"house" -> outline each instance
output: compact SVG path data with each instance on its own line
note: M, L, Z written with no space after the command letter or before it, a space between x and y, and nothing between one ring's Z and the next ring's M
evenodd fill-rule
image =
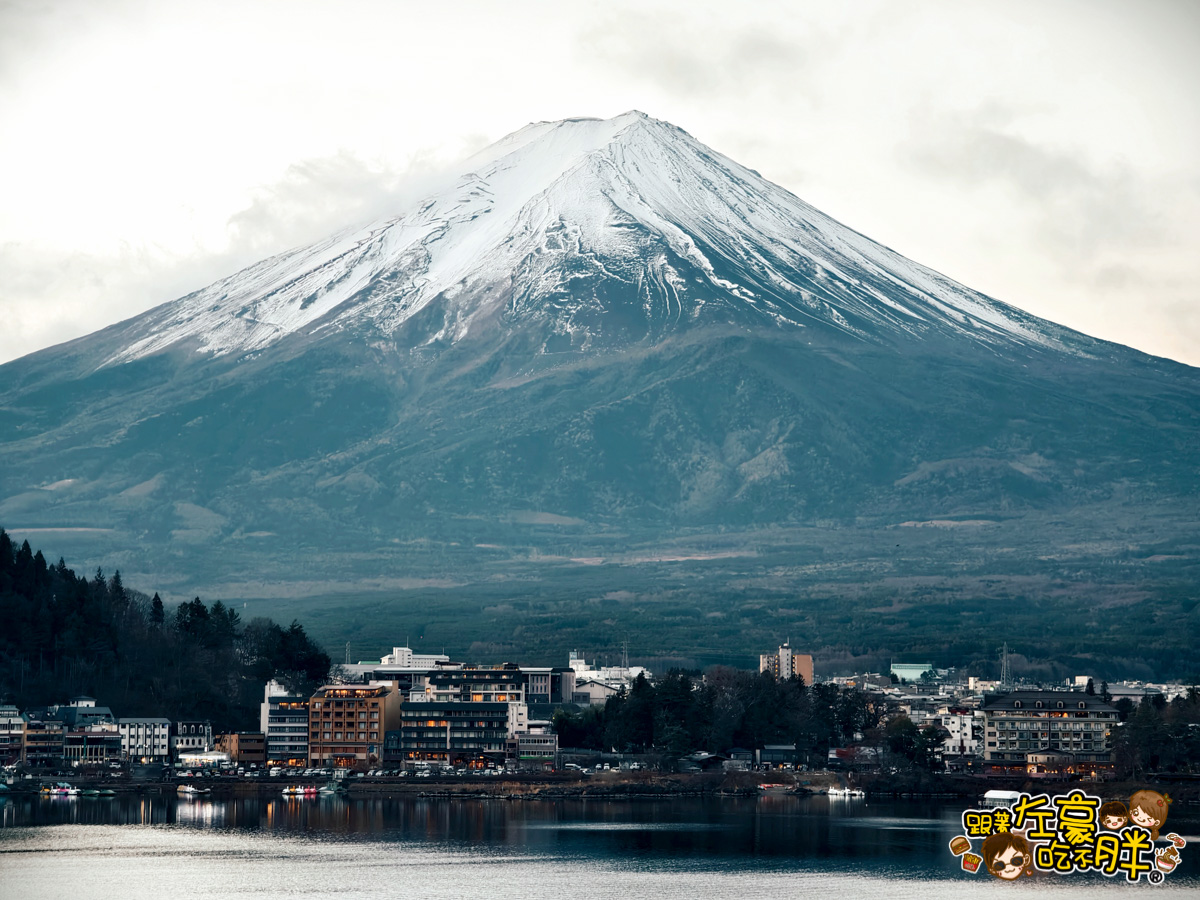
M174 758L178 760L185 754L196 754L214 750L213 732L209 721L188 720L176 722L171 737L171 751Z

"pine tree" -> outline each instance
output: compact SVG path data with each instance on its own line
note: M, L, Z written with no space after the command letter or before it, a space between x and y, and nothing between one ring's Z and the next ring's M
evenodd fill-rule
M153 597L151 602L150 621L153 626L158 627L164 625L165 616L164 605L157 591Z

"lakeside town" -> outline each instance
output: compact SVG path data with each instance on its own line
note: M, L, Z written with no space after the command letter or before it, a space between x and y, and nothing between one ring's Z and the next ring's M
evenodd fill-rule
M814 679L814 658L785 644L761 656L758 673L716 668L702 674L673 671L660 678L636 665L596 666L572 650L565 666L467 663L398 646L380 659L337 667L337 679L309 691L297 691L274 679L263 685L257 730L216 732L209 720L121 716L98 698L79 696L64 704L26 709L0 703L0 754L7 789L71 794L71 780L90 783L92 792L121 785L177 783L183 793L204 792L203 779L288 782L287 791L317 791L316 782L363 784L409 778L464 778L583 779L607 773L692 775L752 773L748 784L847 793L918 783L923 791L949 788L955 775L1015 784L1039 780L1110 781L1129 777L1200 782L1200 703L1197 688L1180 683L1100 682L1083 673L1063 684L1045 685L965 677L922 661L893 663L889 672ZM696 703L769 687L779 693L762 699L781 719L750 727L753 710L745 709L722 747L709 730L706 748L672 721L669 707ZM683 717L693 722L714 714L694 704ZM789 705L807 716L803 727L786 718ZM789 728L807 739L783 740ZM827 721L824 736L812 724Z

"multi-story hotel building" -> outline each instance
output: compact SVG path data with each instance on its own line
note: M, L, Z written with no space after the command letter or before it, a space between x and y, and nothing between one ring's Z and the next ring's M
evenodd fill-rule
M1095 696L1069 691L1036 691L1030 690L986 697L980 707L984 718L984 762L994 771L1024 769L1030 774L1044 774L1036 769L1051 750L1062 774L1092 773L1111 768L1113 730L1119 719L1116 709Z
M289 692L287 688L275 681L271 681L266 685L263 702L260 706L260 730L265 734L265 752L268 765L294 766L306 765L308 757L309 721L309 697Z
M526 676L517 665L507 664L500 666L465 665L431 673L422 689L412 689L401 712L400 731L388 736L388 757L405 761L436 761L458 765L470 765L491 756L503 759L509 738L528 730L528 707L525 701Z
M518 728L514 715L517 704L498 702L423 701L404 704L401 713L401 728L388 735L389 757L407 763L418 761L435 761L453 765L470 765L490 756L504 759L508 739Z
M326 685L313 694L309 702L309 765L366 769L378 763L382 759L384 731L398 726L401 698L399 691L391 684L373 683L366 685Z

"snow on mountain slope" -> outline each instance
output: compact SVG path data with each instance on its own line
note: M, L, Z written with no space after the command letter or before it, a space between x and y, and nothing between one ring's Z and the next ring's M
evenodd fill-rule
M467 160L462 178L397 218L346 231L318 244L271 258L128 323L125 346L109 364L145 357L185 340L214 355L260 350L290 333L335 329L366 321L387 335L434 302L442 304L440 326L427 340L459 340L489 314L550 317L554 328L587 347L603 311L591 285L604 280L623 286L663 328L714 311L793 328L817 321L869 340L882 334L958 333L979 341L1081 348L1080 336L978 294L858 234L669 124L633 111L608 120L576 119L528 125Z

